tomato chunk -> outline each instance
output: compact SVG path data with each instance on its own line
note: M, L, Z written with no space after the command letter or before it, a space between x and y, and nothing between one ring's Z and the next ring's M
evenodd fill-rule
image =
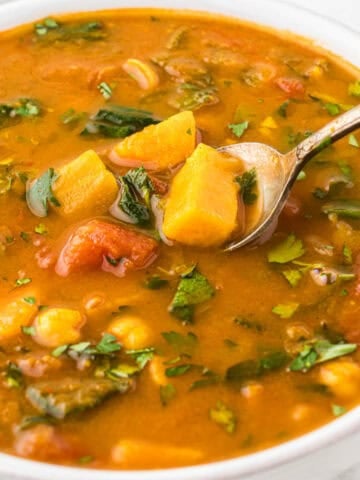
M157 251L157 242L151 238L141 234L112 223L98 220L92 220L87 223L77 228L67 241L65 245L61 251L54 269L58 275L65 277L71 273L83 270L84 268L91 269L101 268L105 271L110 272L117 276L123 276L127 270L143 268L147 266L155 259Z
M290 97L302 96L305 92L305 88L303 82L300 80L296 78L292 77L280 77L275 80L275 84L284 92Z

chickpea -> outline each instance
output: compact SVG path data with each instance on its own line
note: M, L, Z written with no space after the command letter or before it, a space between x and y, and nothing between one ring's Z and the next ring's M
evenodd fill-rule
M360 366L351 360L341 360L337 361L333 361L326 364L321 367L319 373L321 383L322 383L329 387L334 394L342 398L349 398L349 399L358 395L360 391Z
M138 466L136 467L145 468L151 465L155 462L160 463L164 463L164 458L169 467L175 463L179 464L186 464L197 463L203 456L203 452L196 449L176 446L169 444L159 444L154 442L129 439L122 439L113 448L111 454L113 462L120 465L124 468Z
M65 344L74 343L78 342L81 336L80 330L84 324L84 319L79 311L65 308L51 308L37 315L34 324L36 334L35 332L34 340L41 345L48 347L56 347Z
M299 403L292 409L291 416L294 421L299 422L305 421L311 417L314 411L312 407L309 405L305 403Z
M154 383L158 385L165 385L168 383L168 379L165 374L165 367L163 363L163 358L157 355L151 360L149 367L149 369L150 375Z
M144 322L140 317L130 314L125 315L121 315L117 317L112 321L107 330L110 333L116 336L123 345L128 349L136 349L143 348L149 345L152 337L152 331Z
M261 383L257 382L249 382L241 388L241 392L243 396L249 400L257 399L262 393L264 389L263 385Z

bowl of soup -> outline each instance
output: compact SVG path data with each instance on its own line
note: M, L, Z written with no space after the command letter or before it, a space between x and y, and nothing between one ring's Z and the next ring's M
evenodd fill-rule
M67 0L56 6L42 0L13 2L1 6L0 145L0 240L1 478L5 480L122 480L299 479L309 477L325 480L356 465L360 420L360 319L359 254L360 250L359 131L327 146L301 171L270 239L228 254L223 245L243 234L267 187L259 182L255 168L247 170L241 160L223 155L216 148L244 141L266 143L286 153L329 121L360 103L358 35L342 26L283 3L264 1L254 2L126 1L90 1L76 7Z

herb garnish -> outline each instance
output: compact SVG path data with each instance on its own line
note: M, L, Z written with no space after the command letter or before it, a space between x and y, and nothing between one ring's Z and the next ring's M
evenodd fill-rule
M273 370L281 369L288 361L288 357L286 353L282 351L278 351L269 354L257 360L248 360L240 362L232 366L227 369L225 379L230 382L242 382L260 377Z
M134 108L122 106L113 105L101 109L94 115L90 118L81 135L99 135L112 138L123 138L141 130L149 125L159 123L159 120L156 119L151 112Z
M237 423L237 419L235 413L221 401L218 401L215 408L210 409L209 414L211 420L223 427L226 432L230 434L234 433L236 428Z
M305 253L305 249L303 248L303 244L301 240L296 238L295 234L290 234L286 239L286 240L274 247L268 254L268 261L271 263L278 263L282 264L287 263L300 257Z
M91 41L103 40L106 36L105 26L101 22L95 21L63 24L53 18L46 18L42 22L34 24L34 31L38 40L49 42L64 41L75 41L81 39Z
M242 136L248 128L249 127L249 123L248 121L244 121L244 122L233 124L228 124L228 127L237 138L243 137Z
M196 266L192 266L189 270L181 275L181 279L177 287L177 290L169 307L169 312L184 322L185 324L192 323L195 309L195 305L207 301L215 295L215 291L214 289L205 276L204 276L197 270Z
M240 193L242 197L243 201L246 205L250 205L254 203L257 198L257 194L252 191L256 188L257 182L256 169L252 167L252 169L243 173L242 175L235 177L235 181L240 185Z
M6 367L5 376L6 385L10 388L20 388L22 387L24 383L23 376L21 369L14 363L13 362L9 362Z
M138 366L141 370L153 359L155 352L155 348L151 347L145 347L147 348L137 349L128 350L127 349L126 354L131 356L135 361Z
M272 312L280 317L280 318L285 319L292 317L293 315L297 310L299 306L299 304L298 303L290 302L291 303L283 304L279 304L274 307L273 306Z
M60 204L52 190L52 186L58 177L53 168L49 168L46 172L33 182L30 187L27 191L26 196L27 202L30 209L34 214L40 217L45 217L48 213L48 204L51 204L59 208Z
M188 332L185 336L179 333L174 331L167 332L163 332L161 334L168 344L172 346L176 352L181 355L186 354L191 355L198 342L197 336L193 332Z
M345 217L349 218L358 219L360 218L360 200L354 199L338 199L340 200L335 200L327 203L322 206L322 211L326 214L336 214L341 217Z
M101 82L97 87L100 92L104 98L106 100L107 100L111 99L113 91L112 92L112 87L106 82Z
M356 148L360 148L360 146L359 142L357 138L354 134L350 134L349 137L348 141L349 145L354 147Z
M144 286L147 288L151 290L158 290L168 285L169 281L160 277L160 276L155 274L149 277L145 280Z
M77 357L80 355L97 356L111 356L112 354L121 350L121 346L117 339L114 335L105 332L100 341L96 345L92 345L91 342L82 342L75 344L69 344L60 346L53 350L52 354L54 357L58 357L64 354Z
M346 413L347 411L347 409L343 406L338 405L334 404L332 404L331 409L332 407L332 412L335 417L338 417Z
M131 170L124 176L119 178L121 189L121 194L118 205L123 212L128 216L132 223L142 225L146 225L150 219L150 197L154 190L151 180L143 167Z
M315 341L305 343L302 350L292 362L289 367L291 371L301 371L306 372L314 366L316 365L354 352L357 348L357 344L349 344L343 343L333 344L326 340L317 340Z

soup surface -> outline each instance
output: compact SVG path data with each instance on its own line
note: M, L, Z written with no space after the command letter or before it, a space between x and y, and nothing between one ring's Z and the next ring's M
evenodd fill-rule
M201 463L248 454L294 438L342 415L360 401L360 366L357 345L360 340L359 266L360 262L359 134L351 135L318 154L301 173L271 239L262 245L227 254L220 249L223 241L240 232L244 221L260 200L255 170L246 173L238 160L221 157L212 147L244 141L260 141L286 152L319 127L360 101L360 83L355 74L336 60L297 41L248 25L217 17L161 11L129 10L41 20L36 24L0 34L0 243L1 265L0 292L0 449L5 452L42 461L94 468L161 468Z

